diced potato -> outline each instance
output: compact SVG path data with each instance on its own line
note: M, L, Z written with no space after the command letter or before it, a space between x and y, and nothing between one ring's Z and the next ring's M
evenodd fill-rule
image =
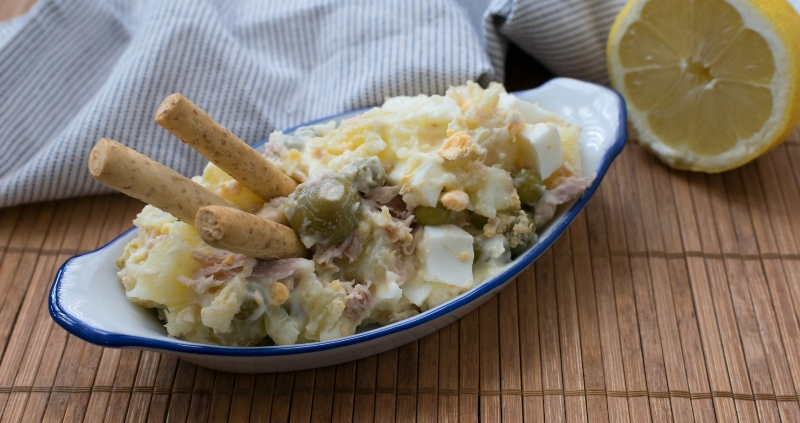
M137 282L133 288L126 293L132 301L148 306L162 305L168 307L180 307L196 302L197 294L190 288L179 281L179 277L190 277L194 271L201 267L200 263L192 257L192 248L180 238L175 236L164 236L150 249L147 259L143 262L134 275Z

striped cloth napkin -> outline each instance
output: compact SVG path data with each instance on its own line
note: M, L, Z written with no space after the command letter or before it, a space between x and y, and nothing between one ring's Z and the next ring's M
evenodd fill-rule
M169 93L180 92L245 141L252 144L266 138L270 132L343 111L378 105L388 96L443 93L449 86L472 81L502 80L505 54L509 40L517 44L557 74L606 83L604 48L607 31L625 0L339 0L335 1L189 0L41 0L25 15L0 25L0 207L110 191L89 177L86 165L89 151L100 137L112 138L188 176L200 173L207 160L156 125L153 119L157 106Z

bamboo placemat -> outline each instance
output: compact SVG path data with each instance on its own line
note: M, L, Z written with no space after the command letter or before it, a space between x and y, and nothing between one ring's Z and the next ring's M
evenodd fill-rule
M94 250L126 229L143 204L119 195L85 198L0 209L0 376L0 422L75 421L406 421L554 421L558 422L761 421L800 422L800 130L787 142L750 165L717 176L668 171L635 144L627 146L590 202L566 233L522 276L478 310L438 332L401 348L351 363L301 372L259 375L214 372L153 352L106 349L82 342L54 324L47 311L47 294L58 266L74 254ZM507 85L511 91L537 85L549 76L533 62L509 66ZM0 21L25 11L35 0L0 2Z
M691 174L667 170L636 144L627 146L586 208L567 231L528 271L477 311L434 334L393 351L338 366L291 373L257 375L214 372L153 352L107 349L81 342L53 323L47 311L47 293L59 265L74 254L94 250L126 229L143 204L120 195L102 196L0 209L0 383L0 421L257 421L416 421L681 421L800 421L800 162L800 130L793 138L752 164L720 175Z

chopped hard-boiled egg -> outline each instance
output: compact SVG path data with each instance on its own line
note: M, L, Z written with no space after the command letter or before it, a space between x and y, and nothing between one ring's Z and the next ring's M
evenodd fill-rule
M562 147L561 138L557 126L552 123L539 123L534 125L526 124L525 129L521 131L518 137L521 147L521 153L518 160L521 167L538 171L542 179L546 179L555 171L562 166Z
M439 196L446 184L455 182L453 175L447 173L442 164L436 160L430 160L424 155L420 153L417 155L420 165L407 174L401 187L401 192L404 201L408 204L427 206L432 207L436 206Z
M473 237L464 230L452 224L435 226L426 226L423 230L417 246L417 255L420 259L422 272L426 281L438 282L463 288L471 286L473 281L472 274L472 268L474 256L473 247Z

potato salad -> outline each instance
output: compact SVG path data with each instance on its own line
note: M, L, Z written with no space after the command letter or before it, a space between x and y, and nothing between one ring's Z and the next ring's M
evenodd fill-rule
M558 206L581 196L594 177L581 177L579 129L551 112L507 94L501 84L492 83L486 88L472 83L450 88L444 96L391 97L382 106L341 121L303 127L291 133L273 132L263 155L298 184L293 194L265 201L211 163L194 181L244 210L292 228L309 252L305 257L263 260L205 245L194 227L153 206L146 206L133 222L139 230L116 263L127 297L135 303L156 310L170 336L192 342L232 346L285 345L329 340L354 334L357 330L400 321L444 303L495 275L517 255L537 242L537 231L553 218Z

